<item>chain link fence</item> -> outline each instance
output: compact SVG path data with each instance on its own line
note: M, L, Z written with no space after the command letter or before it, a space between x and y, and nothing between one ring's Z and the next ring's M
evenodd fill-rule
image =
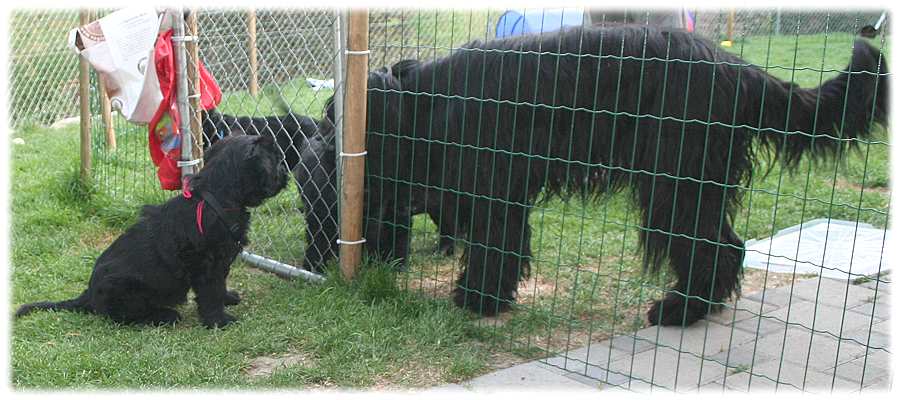
M516 310L498 317L478 320L477 333L496 347L529 358L551 357L547 363L592 381L629 388L647 387L686 390L708 385L723 389L728 385L701 375L677 382L680 371L689 371L687 357L734 376L808 389L806 377L828 372L810 370L809 361L821 344L832 361L832 386L849 382L862 388L866 359L858 372L836 374L846 363L860 363L860 356L889 357L886 344L874 341L887 318L879 311L882 298L848 300L856 284L887 285L890 275L851 277L847 284L824 281L800 298L801 279L818 276L744 269L743 299L724 305L725 313L709 320L718 323L715 334L740 339L722 342L710 339L710 326L674 331L648 330L644 312L648 304L666 293L673 275L644 275L640 249L641 214L633 210L630 197L621 193L599 202L576 198L538 203L531 211L533 259L531 277L519 284ZM325 81L335 76L334 10L199 10L199 57L224 91L218 113L259 119L277 134L280 128L264 118L283 115L308 116L320 122L332 87L312 87L307 80ZM811 162L792 172L762 158L764 173L755 173L734 219L737 232L746 239L774 236L781 230L817 218L846 219L884 229L888 224L890 198L887 132L862 143L845 160L814 167ZM816 11L738 10L733 19L734 53L782 78L811 88L845 68L853 35L881 14ZM77 25L78 11L16 11L12 14L10 116L15 127L25 123L45 124L78 115L77 60L65 46L66 32ZM446 57L474 39L492 39L501 10L374 10L370 15L370 72L405 59L428 61ZM100 118L93 118L92 142L94 183L113 207L131 208L141 202L157 202L173 194L160 190L147 149L147 129L114 116L110 125L118 139L115 150L105 141L107 127ZM418 215L411 222L409 270L400 276L406 289L444 299L455 287L461 260L433 250L440 237L452 239L458 249L469 243L463 235L437 231L442 218L459 217ZM250 251L290 265L301 266L305 255L304 201L296 188L289 188L255 212ZM727 39L728 10L698 10L696 16L696 32L715 41ZM816 314L839 312L856 330L816 324ZM789 342L808 349L806 363L772 356L772 351L787 353ZM757 357L730 359L731 344L761 348ZM98 116L100 100L96 77L92 72L92 114ZM634 367L652 349L653 365L649 373ZM833 298L819 297L819 287L836 287ZM791 315L777 314L792 309L792 299L804 309ZM784 332L781 341L769 343L770 333ZM290 140L284 154L302 151ZM246 128L250 125L237 123L229 128ZM672 373L656 373L660 367Z
M66 46L66 35L69 30L77 26L79 14L77 10L34 11L29 10L17 10L11 13L10 24L10 63L9 67L10 85L9 98L10 102L9 117L15 127L26 123L49 124L63 118L78 115L78 60Z
M735 10L734 15L734 37L799 34L804 35L830 33L857 33L864 25L874 25L881 15L881 11L860 12L842 11L816 12L797 10ZM699 10L697 14L697 32L713 39L725 40L730 11L707 11Z
M323 117L324 102L334 93L333 87L312 88L307 80L328 81L335 77L334 61L337 51L334 35L336 12L332 10L255 10L203 11L199 12L200 58L218 82L224 93L223 100L217 110L227 117L213 122L237 132L252 134L274 134L285 156L289 169L302 169L305 174L320 167L321 162L333 164L335 160L324 160L325 153L309 153L314 161L300 162L301 153ZM306 224L302 212L304 200L300 195L295 183L278 196L268 201L255 212L249 251L289 265L301 266L305 257ZM325 187L307 191L306 200L309 204L324 202L320 194L336 192L335 182L327 182ZM337 220L329 216L322 224L337 227ZM242 117L234 120L226 116Z

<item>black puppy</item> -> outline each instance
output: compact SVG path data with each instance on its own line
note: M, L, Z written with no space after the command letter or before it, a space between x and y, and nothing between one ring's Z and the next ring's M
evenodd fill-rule
M118 323L153 324L172 324L182 317L172 307L185 302L189 288L194 290L202 323L208 327L223 327L236 320L224 311L224 306L237 304L240 300L237 294L226 290L226 280L231 264L246 243L250 217L248 208L257 206L283 189L287 181L286 171L281 161L281 153L270 136L238 136L224 139L209 149L205 156L205 168L189 179L189 190L159 206L145 206L139 221L113 242L97 260L87 289L77 298L59 302L40 302L23 305L15 314L18 318L38 309L78 311L106 315Z
M299 150L306 140L317 131L318 121L310 117L294 113L285 105L281 105L281 115L258 117L236 116L221 113L215 110L203 111L201 116L204 139L204 149L231 134L266 135L275 138L276 143L289 170L293 169L299 161Z

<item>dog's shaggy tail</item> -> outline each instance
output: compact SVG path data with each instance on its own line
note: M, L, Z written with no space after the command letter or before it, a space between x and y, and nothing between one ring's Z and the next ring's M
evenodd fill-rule
M15 316L16 318L24 316L38 310L61 310L82 312L89 313L94 311L88 304L89 293L85 291L78 298L57 302L53 302L47 301L31 303L23 305L16 311Z
M870 138L875 123L882 125L887 123L889 109L887 64L882 53L864 40L859 38L855 43L851 60L847 68L837 76L825 82L817 88L805 89L770 76L765 80L766 84L749 90L759 90L758 95L749 98L760 99L755 106L757 112L752 114L759 119L761 144L775 151L775 157L788 166L796 166L806 153L814 159L839 158L845 149L859 144L859 139Z

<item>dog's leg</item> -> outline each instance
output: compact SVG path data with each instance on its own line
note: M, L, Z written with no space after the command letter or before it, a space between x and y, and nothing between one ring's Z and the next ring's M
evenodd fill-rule
M468 236L471 243L467 246L464 258L468 266L460 275L454 295L454 304L485 316L491 316L508 310L514 302L519 280L528 274L528 264L531 256L530 243L531 233L528 221L528 207L505 204L498 202L476 201L472 211L471 229Z
M337 257L337 241L339 232L336 220L336 206L319 203L306 208L306 232L307 244L304 256L303 268L310 271L319 272L323 272L325 264L329 261Z
M226 326L231 323L236 321L236 318L228 314L224 311L226 291L225 276L222 270L214 267L204 268L200 267L201 270L191 276L191 285L196 294L196 300L198 307L198 312L202 322L206 327L211 328L217 327L221 328Z
M151 325L172 325L180 321L182 317L176 310L169 308L156 308L149 313L142 322Z
M381 254L384 260L397 261L396 268L399 271L408 271L407 259L409 251L410 235L412 223L411 216L408 207L396 207L397 211L392 236L388 242L391 245L381 250L385 253Z
M233 290L226 290L225 294L223 298L223 304L226 306L232 306L240 304L241 300L240 294Z
M406 271L409 246L411 221L410 208L406 206L395 206L395 204L404 204L400 202L391 202L377 205L370 212L370 217L365 226L366 248L367 254L379 260L394 263L398 271Z
M339 233L337 209L337 196L335 188L327 176L319 176L322 174L314 176L317 180L309 182L301 188L301 195L303 199L306 227L306 248L304 257L303 268L310 271L323 272L327 262L336 258L338 253L337 241Z
M659 263L667 256L677 276L677 282L662 300L656 301L647 313L650 324L667 325L689 325L704 317L709 311L721 309L721 303L738 289L743 253L743 243L729 224L722 186L714 183L701 183L690 181L672 182L671 178L658 178L653 197L653 207L648 209L650 193L643 188L641 195L645 199L644 224L647 229L643 238L647 251L647 256Z
M453 220L453 213L446 213L442 215L442 211L439 204L435 204L428 207L427 212L434 223L438 227L439 241L434 253L445 257L452 256L455 250L455 242L453 238L455 231L455 223ZM447 207L448 211L451 208Z
M157 295L137 279L123 278L108 278L100 281L94 289L92 303L98 313L104 314L117 323L130 324L164 325L177 323L182 316L174 309L155 305L153 300Z
M226 290L223 302L225 306L231 306L240 304L241 300L240 294L233 290ZM225 269L224 273L226 281L230 273L231 265L230 263Z

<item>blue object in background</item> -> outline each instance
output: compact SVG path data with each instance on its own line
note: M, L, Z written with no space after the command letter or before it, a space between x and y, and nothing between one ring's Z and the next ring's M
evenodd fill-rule
M577 8L557 8L553 9L513 10L507 11L500 16L496 28L496 37L500 38L525 34L539 33L556 31L566 26L581 26L584 22L584 13L583 9Z

